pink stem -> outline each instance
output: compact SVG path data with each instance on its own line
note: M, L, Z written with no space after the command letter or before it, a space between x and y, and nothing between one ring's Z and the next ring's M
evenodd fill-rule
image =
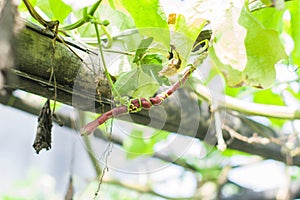
M82 128L81 133L83 135L88 135L92 133L97 127L105 122L109 119L113 117L116 117L129 112L133 112L131 113L137 112L141 110L141 106L143 109L148 110L153 106L157 106L159 105L185 83L189 76L195 69L194 67L191 68L186 71L181 79L175 83L165 92L163 92L149 99L143 98L136 99L132 99L129 106L129 111L127 106L122 106L114 108L109 111L104 113L96 119L93 121L87 124Z

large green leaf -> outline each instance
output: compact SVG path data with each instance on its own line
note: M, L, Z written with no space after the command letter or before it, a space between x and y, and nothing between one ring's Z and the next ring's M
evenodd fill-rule
M43 0L38 0L36 5L51 19L54 20L59 20L60 23L63 23L66 17L71 13L72 9L71 7L67 5L61 0L47 0L49 1Z
M246 29L246 35L243 43L238 43L231 48L236 48L240 49L244 46L246 49L246 56L245 60L246 66L238 68L233 66L225 60L216 52L215 48L210 48L210 54L216 66L218 66L224 74L226 79L229 86L235 86L235 87L244 85L255 86L253 87L264 88L269 87L274 81L276 76L275 71L274 65L281 59L285 58L286 54L284 48L279 39L279 35L276 31L267 29L262 26L245 7L241 7L241 14L238 20L239 24ZM237 60L242 58L238 54L232 53L233 59ZM229 37L227 40L231 41L237 39ZM215 43L218 43L218 38L216 38ZM229 48L227 51L231 51Z
M141 68L136 68L132 70L131 71L122 73L118 78L114 85L116 89L121 96L131 96L132 98L149 97L153 96L157 91L159 86L159 84L151 77L145 73L143 72Z
M134 20L136 27L139 29L140 33L149 37L153 37L155 41L162 43L166 47L168 48L170 43L170 35L168 27L167 20L165 14L161 8L158 0L142 0L144 1L136 0L121 0L121 2L124 7L130 14Z

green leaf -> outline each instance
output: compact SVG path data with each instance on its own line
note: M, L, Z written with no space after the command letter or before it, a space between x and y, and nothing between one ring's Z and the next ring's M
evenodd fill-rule
M273 5L273 4L272 0L261 0L261 2L267 6L269 6Z
M222 152L222 156L227 157L232 157L237 155L244 156L250 156L252 155L241 151L240 151L227 148Z
M153 145L150 144L149 141L145 140L143 135L143 131L139 130L133 130L128 138L126 138L123 142L123 147L126 151L127 153L127 157L130 159L132 159L145 154L150 156L153 155L154 152Z
M271 89L266 89L268 90L257 91L254 95L253 101L257 103L260 103L274 105L285 105L283 100L281 96L277 94L273 93Z
M283 18L284 10L282 10L280 11L273 7L269 7L269 8L260 9L254 12L253 11L253 16L267 29L271 29L276 31L279 33L281 33L283 28Z
M233 97L239 97L240 95L241 94L246 91L248 91L251 89L249 88L243 87L235 88L229 87L225 87L225 94Z
M161 8L158 0L142 0L144 1L136 0L121 0L121 2L124 7L130 14L134 20L136 27L139 29L140 33L149 37L153 37L155 41L159 42L169 49L170 41L170 35L166 17L165 14Z
M41 0L37 0L37 4L36 5L52 20L59 20L60 23L63 23L66 17L71 13L72 9L71 7L65 4L60 0L47 0L49 1Z
M142 130L133 130L130 134L130 136L123 141L123 147L126 151L127 153L127 157L131 159L140 156L145 155L149 156L153 155L155 151L154 148L156 144L162 141L167 139L170 133L166 131L160 130L155 131L151 136L145 137Z
M300 93L295 91L290 87L288 87L287 90L289 93L293 95L293 97L294 97L300 101Z
M243 7L239 19L239 24L247 30L244 43L238 43L231 48L239 49L245 47L246 49L246 68L238 68L234 67L220 56L220 52L216 53L215 47L211 48L209 52L216 66L218 66L225 76L228 85L237 87L245 85L252 86L260 88L266 88L270 86L274 81L276 76L274 66L279 60L285 58L286 54L283 46L280 41L279 36L277 32L273 30L265 29L253 16L245 7ZM241 58L238 54L232 53L233 59L237 60ZM232 41L232 37L227 38L227 40ZM218 42L218 38L217 38L215 42Z
M133 62L133 63L137 63L143 56L146 52L149 47L153 41L153 37L148 37L150 38L143 39L139 45L136 51L135 56Z
M53 14L53 16L55 20L59 20L61 23L64 22L65 18L71 13L72 9L71 7L67 5L61 0L49 0L49 5L51 10Z
M291 35L293 39L294 43L294 48L292 52L292 60L294 64L298 65L299 68L300 66L300 11L299 13L300 7L300 0L296 0L289 3L292 3L290 4L289 4L288 8L290 12L291 16Z
M148 53L144 55L141 60L141 64L153 64L162 65L162 59L163 59L161 54L155 53Z
M159 85L155 80L141 70L141 68L136 68L128 72L125 72L120 75L115 83L115 87L118 92L121 96L130 96L133 98L138 98L143 97L147 98L152 96L157 92Z
M267 104L272 105L285 105L284 101L280 95L273 93L271 89L266 89L268 90L257 91L259 92L254 93L254 96L253 101L257 103ZM272 124L277 126L280 127L286 122L286 120L271 118L270 119L270 120Z
M155 145L160 142L167 139L170 134L170 132L162 130L157 130L157 132L156 130L150 138L150 142L149 143L152 147L153 149Z

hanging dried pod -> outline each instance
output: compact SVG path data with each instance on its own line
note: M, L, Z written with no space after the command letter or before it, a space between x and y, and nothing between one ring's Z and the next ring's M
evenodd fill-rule
M52 124L52 118L50 106L50 101L51 100L47 99L39 115L38 120L38 124L35 141L34 140L33 148L35 149L37 154L43 149L49 150L51 147L51 130L53 125Z

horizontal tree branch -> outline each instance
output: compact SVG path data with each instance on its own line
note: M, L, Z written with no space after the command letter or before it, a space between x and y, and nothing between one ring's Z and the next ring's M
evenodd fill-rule
M17 37L17 59L18 67L11 72L18 77L18 81L6 86L15 89L19 89L48 98L54 99L54 84L48 80L53 66L56 78L57 100L65 104L70 105L82 110L97 112L103 112L111 109L111 95L109 86L105 78L98 73L100 68L89 63L89 59L93 56L97 58L97 54L71 41L66 41L86 63L84 63L65 46L57 41L55 45L55 52L53 55L53 36L43 30L31 25L26 25L26 27ZM176 94L164 102L161 106L154 108L149 111L142 111L135 114L126 115L119 117L121 119L181 134L198 138L212 144L216 144L215 133L215 128L211 126L212 120L209 109L209 105L204 102L198 104L198 100L193 99L191 94L188 90L180 89ZM249 143L232 138L229 133L223 130L224 138L230 148L285 162L287 156L283 153L281 145L273 143L265 144ZM264 134L268 137L275 137L279 135L272 129L239 115L234 115L228 114L225 119L225 123L239 133L245 136L250 137L259 132ZM300 157L295 155L293 164L300 166ZM196 102L196 104L191 104L191 102ZM229 105L224 104L225 107Z
M230 96L225 95L221 94L218 96L219 95L214 95L215 100L211 97L211 93L208 89L208 88L200 84L197 85L197 89L195 92L198 97L202 99L204 99L212 105L212 101L217 102L217 106L236 111L249 115L260 116L270 117L274 118L294 120L295 119L300 119L300 109L294 108L295 107L283 106L279 106L263 104L249 102L237 99Z

